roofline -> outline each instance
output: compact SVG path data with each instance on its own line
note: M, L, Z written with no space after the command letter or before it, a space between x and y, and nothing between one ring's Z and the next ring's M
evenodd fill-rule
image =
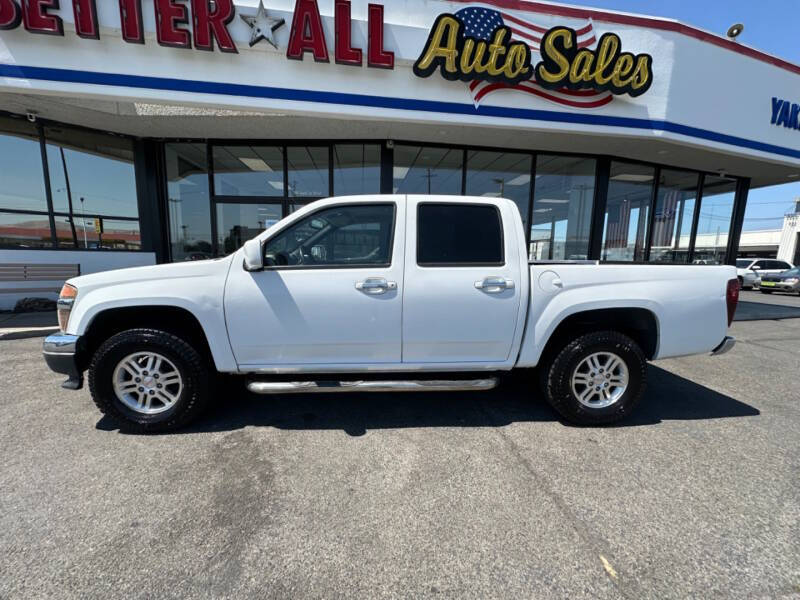
M477 2L511 10L546 14L572 18L590 18L597 21L642 27L678 33L694 38L778 67L800 76L800 65L704 30L672 19L640 15L542 2L537 0L446 0L455 3L469 4Z

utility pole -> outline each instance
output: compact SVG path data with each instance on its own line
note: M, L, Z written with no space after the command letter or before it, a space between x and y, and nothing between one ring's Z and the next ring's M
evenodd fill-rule
M431 179L435 177L437 177L437 175L431 172L431 168L427 168L427 175L423 175L423 177L427 179L427 193L431 195Z
M84 205L84 197L80 197L81 208L83 228L84 246L85 249L88 249L88 246L86 230L85 214Z

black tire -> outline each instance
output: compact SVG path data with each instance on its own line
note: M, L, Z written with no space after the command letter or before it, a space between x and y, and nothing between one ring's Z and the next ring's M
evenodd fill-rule
M89 387L93 400L102 413L114 419L123 430L142 433L170 431L183 427L198 416L208 403L211 380L208 363L190 344L170 333L153 329L131 329L117 334L105 341L93 355L89 369ZM127 356L138 351L153 351L165 357L174 364L182 378L183 386L176 402L166 411L156 414L143 414L133 410L120 400L114 390L113 373L118 364Z
M551 363L547 372L546 398L551 405L565 420L578 425L597 425L613 423L627 417L638 404L646 388L647 362L641 349L636 342L626 335L613 331L600 331L583 334L566 344ZM621 397L609 406L601 408L588 407L580 402L572 388L572 377L574 372L585 358L594 353L603 351L615 353L624 362L628 372L628 385Z
M772 292L772 290L764 290L763 288L759 290L761 291L760 292L764 294L771 294Z

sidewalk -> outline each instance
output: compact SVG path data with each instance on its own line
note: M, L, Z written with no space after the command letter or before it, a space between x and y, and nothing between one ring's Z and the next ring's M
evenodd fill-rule
M0 340L20 339L32 337L42 337L58 331L56 311L50 312L18 313L0 313Z

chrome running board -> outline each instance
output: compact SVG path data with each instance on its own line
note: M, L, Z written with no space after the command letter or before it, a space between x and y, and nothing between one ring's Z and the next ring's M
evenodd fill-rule
M251 381L247 384L247 389L251 392L259 394L321 393L350 392L382 392L445 391L472 391L489 390L495 388L498 383L498 378L489 378L469 380L385 380L331 381L297 381L291 382Z

